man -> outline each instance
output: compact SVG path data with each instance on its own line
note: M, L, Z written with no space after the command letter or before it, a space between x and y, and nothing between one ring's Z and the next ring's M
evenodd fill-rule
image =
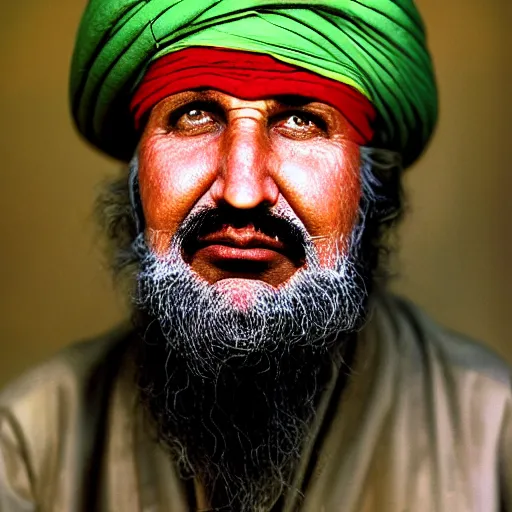
M0 509L8 511L152 511L217 510L250 511L510 511L510 379L508 366L484 348L439 327L413 305L385 294L381 270L386 234L400 217L402 171L419 157L429 138L436 120L436 90L421 21L411 0L273 2L265 0L180 1L91 0L82 21L71 71L72 112L81 133L102 151L131 163L121 180L111 185L98 201L101 218L112 242L113 268L133 285L133 328L72 347L20 379L3 392L0 428Z

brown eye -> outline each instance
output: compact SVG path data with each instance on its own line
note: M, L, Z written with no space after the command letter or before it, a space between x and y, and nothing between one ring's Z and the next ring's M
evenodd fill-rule
M177 129L181 128L198 127L203 126L214 121L211 115L206 112L202 110L196 109L192 109L182 114L178 119L176 123Z
M284 124L287 128L304 130L314 127L314 123L310 120L302 117L298 115L289 116Z
M193 136L211 132L217 130L219 126L218 117L209 110L211 109L204 109L197 106L191 106L191 105L179 110L172 114L169 119L169 129L178 134Z
M288 137L300 139L305 139L325 134L325 123L306 112L295 112L295 113L283 115L275 125L275 126L282 134Z

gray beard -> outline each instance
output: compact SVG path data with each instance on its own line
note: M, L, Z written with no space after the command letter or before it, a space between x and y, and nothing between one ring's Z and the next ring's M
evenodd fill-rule
M290 214L282 211L275 214L287 221L300 236L306 259L306 266L298 270L284 285L277 288L255 284L254 299L245 309L237 307L222 288L202 281L182 259L182 248L187 236L202 219L193 212L176 235L166 258L156 257L146 245L142 234L137 237L133 247L140 261L135 298L136 320L142 339L138 382L143 403L150 416L158 437L168 449L185 477L196 477L204 486L213 509L240 511L267 510L289 488L320 397L332 375L334 361L364 321L367 296L366 279L358 265L356 235L345 255L338 255L330 269L321 268L312 242L303 226Z

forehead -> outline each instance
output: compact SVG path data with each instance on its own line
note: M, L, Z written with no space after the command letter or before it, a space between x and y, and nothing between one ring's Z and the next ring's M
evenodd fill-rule
M325 110L327 112L339 112L338 109L318 100L298 94L278 95L261 98L242 98L220 91L213 89L199 89L180 92L167 96L158 103L155 108L169 110L196 103L214 103L226 109L232 109L251 108L270 112L278 110L308 107Z

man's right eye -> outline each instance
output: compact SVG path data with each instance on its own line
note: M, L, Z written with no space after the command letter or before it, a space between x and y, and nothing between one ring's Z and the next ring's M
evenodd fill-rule
M188 108L178 113L170 118L170 128L174 131L180 133L194 135L208 132L216 130L218 127L218 122L213 114L205 110L198 108Z

